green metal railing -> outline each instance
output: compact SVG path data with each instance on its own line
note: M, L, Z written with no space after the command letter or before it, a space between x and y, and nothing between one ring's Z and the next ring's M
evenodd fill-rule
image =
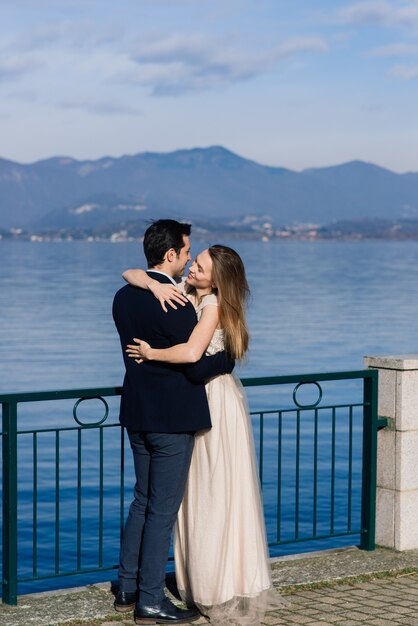
M103 531L104 525L103 494L106 487L104 468L104 431L114 428L120 441L119 478L119 523L121 532L125 518L124 487L124 434L118 423L106 423L110 407L106 399L121 395L121 387L57 391L0 395L2 407L2 452L3 526L2 583L3 603L16 604L18 583L114 569L116 565L105 565L103 557ZM266 479L265 474L266 454L273 458L276 466L277 524L276 538L269 545L275 545L350 535L360 535L360 548L374 550L375 519L377 430L384 425L377 417L377 372L373 370L242 379L243 386L275 389L284 385L296 385L293 390L293 405L275 409L251 410L252 419L257 425L258 456L261 485ZM98 544L98 557L96 566L82 567L82 500L83 482L82 433L93 429L97 431L99 440L97 445L99 502L97 538ZM62 520L60 495L61 469L61 440L64 432L74 432L76 439L76 463L77 477L74 492L74 505L76 512L76 566L64 571L61 565L60 529ZM18 440L25 435L31 437L32 481L32 563L30 575L18 576L18 473L19 469ZM47 433L54 439L49 451L50 460L46 471L54 486L54 518L51 542L54 562L53 572L45 574L38 572L38 492L42 478L39 460L39 438ZM72 412L76 424L62 428L30 428L18 429L18 406L24 403L34 403L77 399ZM331 446L329 512L329 527L327 532L319 532L318 511L318 490L320 470L318 452L321 415L331 415ZM337 418L344 409L348 438L346 454L348 463L347 486L347 523L343 531L335 526L336 478L336 463L337 459L336 437L338 433ZM289 450L283 448L284 421L287 425L290 419L294 427L295 449L292 485L294 496L294 527L291 536L282 536L283 482L283 461ZM303 522L301 514L301 447L303 443L301 423L308 416L312 426L313 449L312 454L312 509L309 520L310 533L300 532ZM354 444L353 416L360 411L362 420L362 457L361 522L359 527L352 527L352 477ZM356 381L363 382L362 401L321 405L323 391L321 382ZM98 421L83 423L76 414L80 403L88 399L99 399L105 406L105 416ZM305 385L314 385L319 395L315 402L303 405L298 399L299 389Z

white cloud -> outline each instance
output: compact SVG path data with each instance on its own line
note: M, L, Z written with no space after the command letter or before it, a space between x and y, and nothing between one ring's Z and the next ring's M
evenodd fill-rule
M380 0L351 4L338 12L339 21L347 25L362 27L369 27L369 33L373 27L378 30L379 41L383 37L382 30L396 29L400 38L406 40L374 47L368 50L364 56L371 58L392 59L398 58L404 60L418 55L418 45L416 41L418 33L418 0L392 1ZM414 66L398 65L387 69L391 75L406 80L416 79Z
M379 47L374 49L369 52L370 56L377 57L391 57L408 56L418 54L418 44L397 43Z
M59 20L41 22L28 29L13 34L2 44L4 53L19 52L21 73L36 62L45 68L50 81L61 83L60 75L77 85L89 89L93 85L107 88L112 82L143 86L154 96L178 95L183 93L221 88L251 79L270 71L284 59L295 57L303 53L316 54L325 52L328 48L325 40L319 36L292 37L284 40L274 46L254 49L242 42L237 34L226 36L183 32L179 34L143 34L137 43L128 42L129 27L116 24L95 24L90 20ZM0 79L13 76L13 70L0 67ZM14 75L18 75L19 69L16 63Z
M51 22L36 26L29 30L19 33L11 43L14 48L25 51L31 51L40 50L54 46L62 47L66 46L70 43L71 46L78 45L86 38L85 27L84 25L68 21L61 22Z
M286 40L276 48L275 54L272 56L276 56L277 60L289 55L301 52L327 52L328 47L325 41L322 37L317 37L313 36L311 37L294 37Z
M113 26L102 30L97 33L93 36L93 46L106 46L110 44L119 43L125 38L126 33L126 29L118 24Z
M89 99L73 99L71 100L64 100L58 103L58 106L63 109L70 109L80 110L95 115L113 116L118 115L130 115L134 116L142 114L141 110L117 101L96 101Z
M13 80L33 70L33 69L39 65L34 60L28 59L24 59L16 56L12 56L0 61L0 81L6 81Z
M418 65L414 66L396 65L391 70L391 74L402 79L407 80L413 80L418 79Z
M23 90L17 90L13 91L8 94L8 99L12 98L17 101L25 103L33 103L38 100L38 96L36 92L29 90L21 89Z
M367 2L355 3L342 9L338 13L339 20L344 24L377 25L396 26L416 27L418 23L418 5L416 1L390 3L386 1L365 1Z
M171 35L166 37L154 38L143 41L137 46L137 51L132 54L132 59L140 63L145 62L160 62L181 60L190 63L200 63L215 53L216 50L225 46L226 42L221 39L212 39L203 35Z
M357 3L340 10L339 13L339 17L342 22L346 24L366 24L387 23L390 19L392 12L392 7L386 2L363 2L361 3Z
M188 91L198 91L240 82L264 73L279 63L282 59L303 53L324 53L328 46L322 37L296 37L285 40L270 50L260 51L246 51L233 47L227 38L212 38L202 35L172 35L142 42L136 48L131 57L137 67L124 73L119 74L118 79L124 82L131 81L151 87L152 95L174 95Z
M63 50L67 49L76 51L90 49L94 49L100 46L105 46L120 42L124 38L126 30L122 27L117 25L97 28L95 24L88 21L82 22L68 21L53 21L34 26L30 29L20 32L8 40L7 44L3 43L4 48L26 52L41 51L47 49Z

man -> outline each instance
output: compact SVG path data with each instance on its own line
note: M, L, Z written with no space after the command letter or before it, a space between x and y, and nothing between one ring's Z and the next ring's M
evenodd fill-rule
M205 379L232 371L234 363L225 353L203 358L197 364L179 366L154 362L137 363L126 355L126 347L134 337L140 337L156 348L164 348L187 341L197 321L194 309L190 302L164 312L158 300L148 291L128 285L118 291L114 298L113 315L120 336L126 371L121 399L120 422L127 429L133 454L136 479L134 497L126 523L121 548L119 572L119 590L115 603L116 611L123 612L135 609L136 624L154 623L173 624L193 621L199 618L198 610L177 608L164 594L165 572L172 530L184 492L191 458L196 430L210 428L211 424L204 383ZM190 225L170 220L157 220L147 230L144 237L144 249L150 277L162 283L175 282L174 278L182 275L190 258Z

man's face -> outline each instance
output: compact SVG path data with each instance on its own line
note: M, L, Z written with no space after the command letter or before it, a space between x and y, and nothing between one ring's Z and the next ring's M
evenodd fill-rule
M186 267L187 263L191 261L190 248L191 248L189 236L183 234L183 240L184 244L175 258L173 268L173 275L178 277L183 275Z

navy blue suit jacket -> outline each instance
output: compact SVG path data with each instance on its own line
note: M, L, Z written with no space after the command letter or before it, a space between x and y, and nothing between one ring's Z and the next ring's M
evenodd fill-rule
M213 356L203 356L200 361L192 365L176 365L154 361L137 364L134 359L127 356L125 350L127 344L132 344L134 337L147 341L154 348L165 348L187 341L197 322L195 310L191 303L164 312L159 302L151 292L127 284L116 293L113 304L113 317L120 336L122 350L126 369L121 400L120 421L128 430L135 431L174 433L210 428L211 422L204 384L205 380L219 374L231 373L234 363L224 351ZM167 276L150 271L153 278L163 283L171 282Z

